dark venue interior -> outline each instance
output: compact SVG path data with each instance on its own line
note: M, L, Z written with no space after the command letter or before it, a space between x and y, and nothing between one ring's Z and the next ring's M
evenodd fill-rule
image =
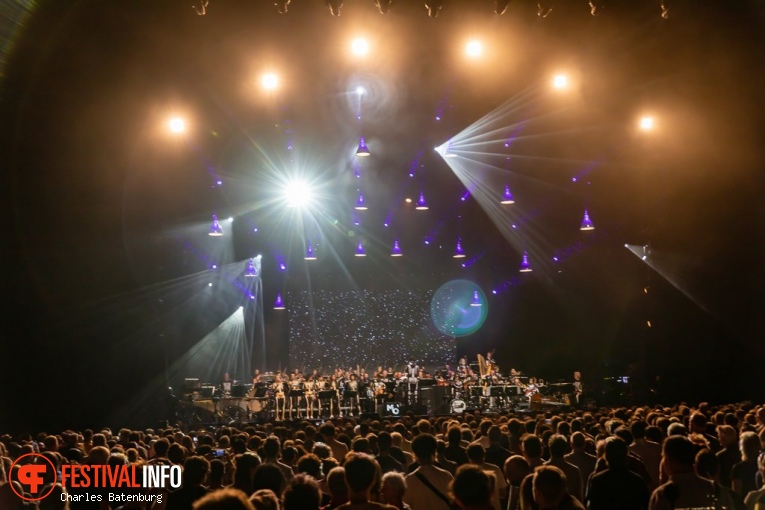
M499 16L492 1L451 0L432 18L420 1L396 1L384 16L371 0L346 0L338 17L320 0L293 0L282 15L272 1L242 0L195 2L89 0L3 2L0 100L2 217L7 225L0 253L3 281L0 359L0 431L18 431L107 425L148 426L166 419L167 386L179 390L185 377L220 379L226 371L245 379L251 370L310 369L310 355L294 348L316 340L371 366L407 363L393 357L405 334L423 350L439 341L454 351L450 364L495 349L498 366L553 380L569 380L576 369L604 402L733 402L763 398L765 210L762 205L765 134L765 3L674 0L665 20L657 1L610 0L593 16L587 0L555 1L552 13L539 17L537 1L516 0ZM458 331L433 321L437 289L455 280L469 281L486 313ZM603 381L628 376L631 394L620 401ZM351 40L366 36L369 54L353 55ZM214 213L224 235L209 236ZM507 186L516 203L501 204ZM371 156L357 157L360 141ZM404 256L392 258L394 240ZM584 211L596 228L585 230ZM415 209L422 196L429 209Z

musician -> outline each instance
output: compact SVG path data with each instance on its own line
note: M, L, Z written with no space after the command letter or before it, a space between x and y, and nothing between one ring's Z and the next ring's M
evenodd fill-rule
M343 399L348 407L349 415L353 415L355 410L359 411L359 385L357 377L355 373L351 373L343 391Z
M539 393L539 388L536 380L534 377L530 377L529 382L527 386L524 394L526 397L530 397L534 395Z
M469 368L466 357L462 357L461 359L460 357L459 363L457 367L457 371L458 375L462 375L463 376L468 374Z
M574 391L570 399L571 405L578 407L582 406L583 400L583 390L582 375L580 371L575 371L573 375L574 377L573 385Z
M492 372L490 371L499 369L494 357L495 351L494 347L487 352L485 360L488 372Z
M223 393L224 396L226 397L230 396L232 387L232 382L230 376L230 375L227 371L224 375L222 384L221 385L221 389Z
M316 408L318 414L322 413L318 397L318 392L320 388L318 380L311 373L307 378L304 384L306 407L307 419L313 419L318 415L313 412Z

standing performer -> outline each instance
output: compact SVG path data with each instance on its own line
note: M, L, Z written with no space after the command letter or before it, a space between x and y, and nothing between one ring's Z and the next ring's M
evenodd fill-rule
M306 379L304 388L305 394L304 396L306 404L306 413L308 419L316 418L315 409L318 405L318 413L321 414L318 397L319 385L313 374L311 374Z
M290 375L289 387L290 407L290 419L293 419L293 410L298 419L300 417L300 406L303 396L303 384L300 374L296 372Z
M414 361L409 361L406 367L407 389L407 399L410 406L415 404L417 400L418 378L418 374L421 369Z
M286 397L285 384L280 373L277 373L272 388L274 394L276 409L275 419L278 421L284 421L286 412Z
M355 373L351 373L347 382L344 388L343 396L343 400L348 409L348 415L353 415L356 413L360 413L359 402L359 383Z
M582 375L580 371L575 371L574 376L573 386L574 390L572 397L571 395L570 404L578 408L582 406L583 400L583 384L581 379Z

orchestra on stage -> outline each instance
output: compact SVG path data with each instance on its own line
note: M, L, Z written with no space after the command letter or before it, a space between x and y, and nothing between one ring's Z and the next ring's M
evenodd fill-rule
M288 372L262 373L256 370L250 382L232 381L229 374L225 374L221 384L200 383L199 379L186 379L179 419L184 422L245 421L321 419L377 413L386 403L397 402L409 409L422 409L421 395L430 388L442 388L436 392L448 413L457 414L469 409L491 412L540 408L544 406L581 406L583 390L580 372L574 372L573 381L548 383L542 379L527 376L514 368L502 374L490 350L485 357L479 354L473 364L463 357L454 369L449 365L430 372L411 359L400 369L379 367L371 373L363 367L337 368L327 371L317 369L304 372L298 369ZM433 409L427 409L421 414L433 414Z

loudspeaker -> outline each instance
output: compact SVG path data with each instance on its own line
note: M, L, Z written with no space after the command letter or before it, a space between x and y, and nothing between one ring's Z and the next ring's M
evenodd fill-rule
M448 387L444 386L432 386L434 387L420 388L420 404L426 408L426 413L429 414L442 415L449 414L449 402L446 400Z

